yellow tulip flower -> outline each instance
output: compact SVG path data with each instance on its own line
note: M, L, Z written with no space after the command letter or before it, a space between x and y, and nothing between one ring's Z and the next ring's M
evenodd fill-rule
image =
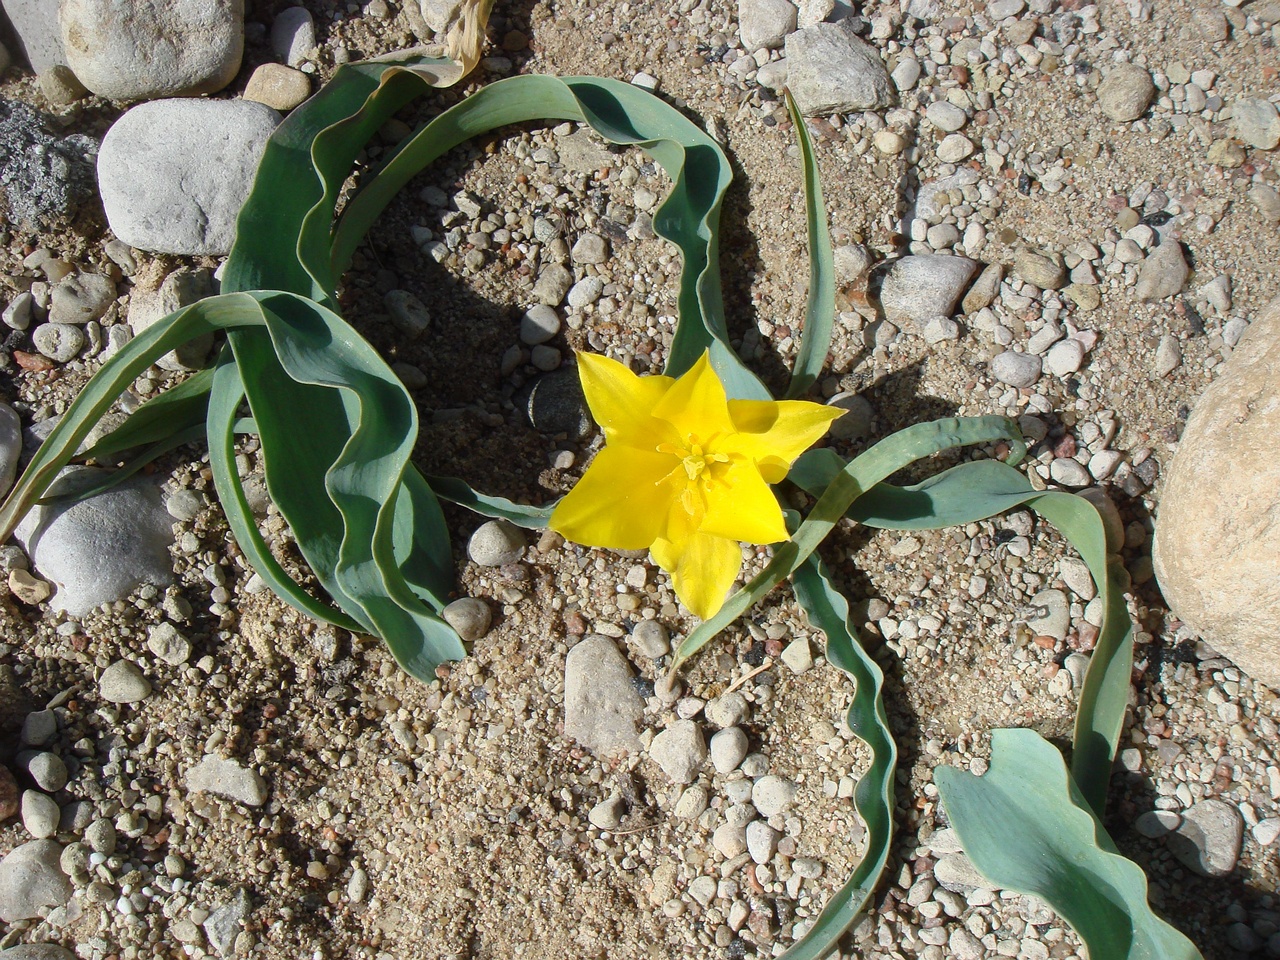
M783 480L795 459L826 432L829 423L845 411L806 401L729 400L705 353L691 369L677 380L666 376L637 376L621 363L603 356L579 353L577 366L587 403L607 442L581 479L553 512L548 525L567 539L584 545L620 549L649 549L653 560L671 575L677 596L695 615L707 620L721 607L743 564L739 542L766 544L788 539L782 511L769 485Z

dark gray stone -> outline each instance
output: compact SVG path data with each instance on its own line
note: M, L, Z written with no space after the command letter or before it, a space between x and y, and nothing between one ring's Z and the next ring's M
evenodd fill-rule
M89 136L76 135L60 138L49 133L40 114L25 103L0 99L0 215L17 224L38 228L72 216L94 193L93 160L98 143Z

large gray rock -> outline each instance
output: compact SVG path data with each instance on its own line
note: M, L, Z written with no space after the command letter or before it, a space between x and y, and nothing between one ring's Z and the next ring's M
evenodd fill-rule
M0 920L10 924L21 920L39 918L53 908L65 905L71 894L71 884L59 866L63 847L51 839L39 839L18 846L0 861Z
M112 489L74 503L54 503L34 508L15 531L15 539L27 552L38 572L59 588L50 601L52 609L65 611L72 616L82 616L101 604L122 599L143 582L166 585L173 579L168 547L173 541L172 524L155 483L136 477ZM50 488L50 494L69 492L99 481L108 471L86 467L68 468Z
M601 635L590 635L570 650L566 658L565 677L565 734L582 743L599 756L612 756L639 751L641 747L636 726L643 716L644 703L632 682L631 668L612 640Z
M222 255L228 252L234 239L235 221L247 197L266 141L282 118L275 110L255 102L170 99L141 104L125 113L106 134L98 160L99 186L109 225L118 238L138 249L185 255Z
M194 96L218 91L229 84L239 70L244 44L244 0L103 0L61 0L60 25L67 62L79 81L93 93L115 100L134 100L173 96Z
M853 33L847 21L836 23L819 23L788 35L785 43L789 87L802 113L807 116L827 115L856 110L876 110L890 106L893 100L891 80L878 51Z
M1176 615L1258 681L1280 688L1280 460L1275 455L1275 439L1280 429L1280 300L1273 300L1254 320L1217 378L1197 402L1170 465L1158 508L1153 549L1155 573L1165 598Z
M880 299L886 318L912 333L919 333L926 321L937 316L952 316L962 294L979 267L977 262L964 257L936 254L902 257L891 264L881 286Z
M1207 799L1196 803L1186 810L1181 823L1166 841L1171 852L1187 867L1204 876L1211 877L1228 877L1235 868L1241 851L1244 824L1242 816L1236 807L1219 799Z
M0 402L0 498L6 494L15 480L22 447L22 432L20 418L13 408L7 404Z
M61 218L73 216L81 204L90 198L93 192L93 156L97 149L96 140L79 134L59 138L49 132L41 115L25 103L0 99L0 218L6 218L16 224L43 227Z
M58 65L65 65L67 61L63 48L58 22L59 0L0 0L0 6L8 16L17 38L17 52L26 58L34 73L43 74Z

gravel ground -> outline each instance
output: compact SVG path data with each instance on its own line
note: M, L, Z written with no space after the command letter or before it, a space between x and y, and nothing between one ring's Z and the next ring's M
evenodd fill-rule
M494 624L429 687L403 676L380 644L308 621L266 593L232 543L198 448L163 460L155 477L170 497L175 581L73 618L0 586L0 756L16 773L23 810L0 826L0 851L29 842L44 813L75 893L45 918L0 923L0 944L59 942L86 960L151 957L766 957L780 954L859 860L862 830L849 796L867 758L842 721L852 693L786 589L777 591L696 659L677 692L662 688L664 636L690 629L664 575L647 561L534 536L516 561L484 567L466 557L475 517L451 510L461 595L483 600ZM861 395L832 445L847 455L908 424L951 414L1024 416L1033 484L1105 492L1134 584L1131 607L1138 626L1133 708L1113 783L1108 826L1123 852L1149 871L1152 901L1210 957L1280 956L1280 764L1275 751L1280 699L1196 639L1162 606L1148 551L1162 474L1191 408L1256 311L1279 292L1275 154L1242 141L1229 104L1276 91L1276 4L1014 2L947 4L860 4L858 24L900 84L891 107L812 120L841 275L835 345L821 396ZM638 151L617 151L568 124L505 131L455 152L413 181L375 227L344 283L344 308L414 390L424 417L418 457L428 472L455 472L487 491L540 504L567 490L600 444L555 397L527 411L576 349L608 352L643 372L660 369L672 334L678 259L650 228L665 178ZM985 888L958 854L931 780L939 762L982 771L992 726L1030 726L1062 742L1099 615L1072 551L1052 529L1018 512L963 528L909 536L842 529L824 549L887 676L888 708L901 753L894 853L874 908L846 941L847 957L1082 957L1079 941L1043 904ZM518 71L642 78L723 141L738 175L725 207L722 255L728 317L744 353L774 386L784 384L805 302L807 259L795 136L771 80L780 53L743 52L734 6L687 0L677 8L614 1L497 9L478 83ZM721 726L742 730L748 756L725 773L705 762L685 786L647 752L604 761L566 735L566 654L588 634L609 637L634 671L645 743L689 719L707 739ZM114 277L120 299L100 321L100 337L122 322L132 288L183 266L216 268L218 260L133 253L138 268L122 277L100 211L86 210L72 225L3 234L0 275L36 276L24 260L40 247L72 267ZM1002 285L967 296L952 327L877 312L889 258L946 251L1005 267ZM417 43L422 27L401 7L376 0L366 6L311 3L319 45L303 67L322 78L341 62ZM65 362L19 364L16 350L38 357L26 333L10 333L0 389L27 426L61 412L98 363L89 351ZM56 116L62 132L100 136L121 110L94 97L56 108L29 76L10 70L0 92ZM547 265L561 262L578 283L548 340L520 326ZM1191 870L1168 831L1199 821L1203 800L1223 800L1226 839L1209 830L1218 877ZM1122 58L1142 66L1157 87L1138 120L1117 120L1102 77ZM246 64L227 95L242 91L283 3L249 2ZM391 318L397 289L430 304L431 331L411 340ZM1044 361L1025 383L996 380L991 361L1012 346ZM368 158L458 95L448 91L390 123ZM279 516L260 494L261 518L286 564L302 571ZM36 783L39 751L63 762L65 786ZM795 788L790 805L751 796L769 776ZM153 367L135 387L144 396L181 376ZM259 451L244 443L239 464L253 493ZM1151 254L1176 239L1189 274ZM767 549L746 548L748 575L767 560Z

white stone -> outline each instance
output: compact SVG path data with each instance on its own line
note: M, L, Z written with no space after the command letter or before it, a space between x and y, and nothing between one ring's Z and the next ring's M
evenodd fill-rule
M252 807L262 806L267 796L266 783L258 773L233 760L208 755L186 773L186 784L188 789L194 792L215 794Z
M654 738L649 749L650 756L674 784L685 784L692 782L707 759L708 749L700 727L694 721L685 719L676 721Z
M889 106L892 101L892 86L884 64L876 48L857 37L848 26L846 21L834 24L820 23L791 34L786 38L786 54L790 89L803 114L807 116L825 115L856 110L876 110Z
M244 44L244 0L114 0L62 0L60 11L62 38L68 65L85 88L102 97L117 100L138 100L165 97L192 97L217 91L229 84L239 70Z
M744 49L750 52L761 48L774 49L782 46L786 36L796 30L798 18L798 8L788 0L738 0L739 32Z
M565 734L582 743L599 756L610 756L638 752L641 746L636 727L643 715L644 702L632 684L632 670L611 638L591 634L573 647L565 659Z
M106 133L98 157L99 187L110 228L121 240L141 250L184 255L222 255L230 251L237 216L246 199L267 140L282 118L276 111L252 101L217 101L194 99L171 99L144 103L126 112Z
M1280 299L1261 310L1213 383L1196 403L1168 470L1156 520L1152 559L1157 579L1172 612L1258 681L1280 687L1280 571L1280 460L1275 457L1275 437L1280 434L1280 382L1274 373L1280 366Z
M14 532L16 541L26 550L39 574L57 585L50 607L80 617L103 603L123 599L142 582L163 586L172 581L172 564L168 550L173 539L172 522L165 509L158 489L152 481L139 476L97 495L73 503L55 502L33 508ZM100 480L107 472L86 466L67 468L49 489L50 494L69 492Z
M299 6L285 8L277 15L272 23L270 38L273 53L290 67L298 67L313 53L316 46L316 33L313 18L306 8Z
M739 727L731 727L718 731L710 740L710 756L717 773L726 774L736 769L746 756L748 749L748 737Z

